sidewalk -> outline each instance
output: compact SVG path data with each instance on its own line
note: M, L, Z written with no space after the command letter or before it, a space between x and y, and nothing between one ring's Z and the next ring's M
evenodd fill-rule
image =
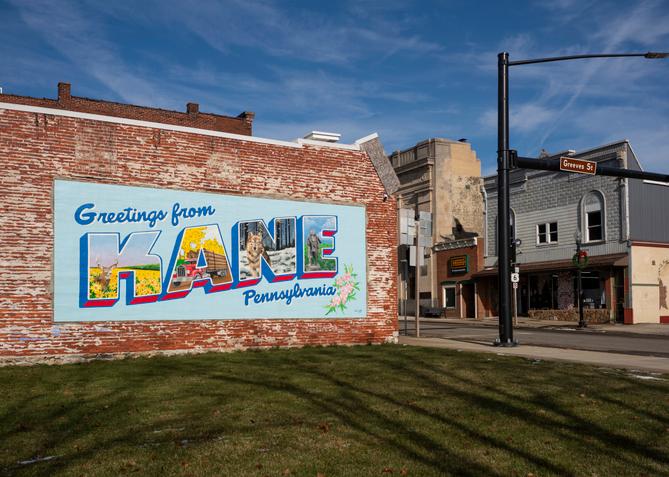
M642 324L627 325L621 324L588 324L587 331L598 332L602 332L614 334L633 334L648 335L669 336L669 325L663 324L644 323ZM562 328L569 329L577 328L577 323L553 320L534 320L524 317L519 317L513 329L532 328L537 328L558 329ZM420 322L440 323L453 324L451 325L465 324L468 326L485 326L498 327L498 317L492 317L481 319L434 318L429 318L421 317ZM404 316L399 316L400 329L404 320ZM408 316L409 323L414 322L415 317Z
M473 352L492 353L505 356L515 356L536 359L572 362L576 362L599 366L640 370L648 372L663 373L669 374L669 358L665 358L603 352L522 345L514 348L496 347L490 344L485 344L459 341L442 338L419 338L404 336L399 336L399 343L405 345L452 349Z

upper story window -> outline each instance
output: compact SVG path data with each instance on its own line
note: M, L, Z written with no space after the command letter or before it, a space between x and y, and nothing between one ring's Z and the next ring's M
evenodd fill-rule
M584 197L583 204L583 214L585 234L585 242L591 242L604 240L604 236L605 214L603 197L597 192L591 192Z
M537 225L537 244L543 244L558 243L558 226L557 222L551 222L549 223L543 223Z

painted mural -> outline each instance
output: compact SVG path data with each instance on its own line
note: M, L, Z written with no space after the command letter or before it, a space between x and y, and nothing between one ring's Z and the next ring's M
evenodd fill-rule
M366 317L366 267L365 212L363 207L132 187L58 180L54 187L55 221L54 321L173 320L218 319L355 317Z

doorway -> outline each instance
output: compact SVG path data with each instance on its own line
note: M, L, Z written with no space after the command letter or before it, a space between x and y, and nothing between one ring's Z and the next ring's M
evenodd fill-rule
M461 314L460 318L475 318L475 285L472 283L465 284L461 284L462 307Z
M624 313L625 295L624 276L625 270L622 268L616 268L614 272L613 281L614 279L614 287L615 321L617 323L624 323Z

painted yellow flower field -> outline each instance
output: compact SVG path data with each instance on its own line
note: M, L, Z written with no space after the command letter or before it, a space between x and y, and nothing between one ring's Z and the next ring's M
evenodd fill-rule
M103 280L101 280L102 269L98 267L90 267L89 298L93 299L108 298L117 298L118 294L118 272L129 271L133 271L135 275L135 296L141 296L154 295L160 293L161 289L161 278L159 270L146 270L121 267L112 269L110 276L108 285L103 288Z

